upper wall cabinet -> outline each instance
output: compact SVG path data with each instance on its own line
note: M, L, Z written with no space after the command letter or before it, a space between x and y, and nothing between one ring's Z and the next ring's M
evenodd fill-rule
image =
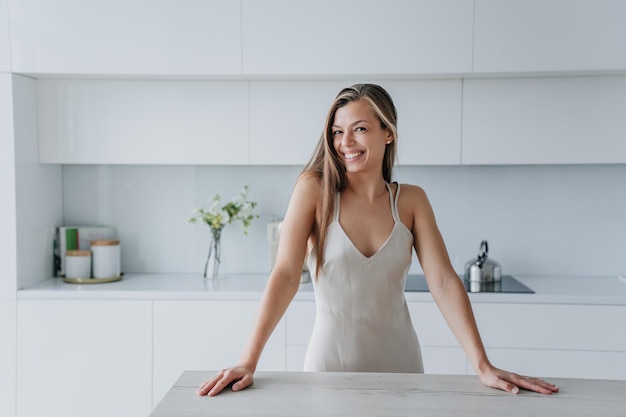
M339 90L353 83L345 81L252 81L250 85L250 164L303 165L309 160L322 133L327 112ZM378 84L382 85L392 96L398 112L398 163L408 165L459 165L461 148L461 80L449 80L410 81L405 80L377 80Z
M248 87L246 82L224 81L183 81L59 80L38 80L39 145L40 161L44 163L85 164L248 164Z
M394 1L374 0L349 0L339 1L329 0L307 1L277 0L243 0L243 75L272 74L280 75L383 74L411 74L466 73L471 71L473 18L473 0L398 0Z
M474 59L474 72L528 72L561 71L626 70L626 25L623 20L626 15L626 2L619 0L508 0L476 0L475 12Z
M338 81L318 82L314 81L251 81L250 86L250 164L305 165L311 156L323 130L327 111L339 90L349 84Z
M600 77L574 77L478 80L465 80L463 98L463 164L567 164L590 163L626 163L626 119L623 114L626 107L626 76L604 76Z
M145 0L123 1L95 0L9 0L11 17L11 40L14 72L38 74L174 75L241 75L241 5L239 1L223 0L189 0L182 2L171 0Z
M9 31L8 0L0 0L0 72L10 72L10 50Z

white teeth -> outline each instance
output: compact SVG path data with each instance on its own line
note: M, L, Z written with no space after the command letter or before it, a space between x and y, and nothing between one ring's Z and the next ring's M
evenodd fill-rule
M357 157L361 155L364 152L352 152L354 153L349 153L345 154L345 158L348 159L352 159Z

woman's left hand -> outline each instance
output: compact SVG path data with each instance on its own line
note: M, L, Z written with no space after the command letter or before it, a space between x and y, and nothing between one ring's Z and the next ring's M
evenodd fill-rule
M559 391L558 387L539 378L523 376L496 368L490 365L486 371L479 374L479 378L484 385L517 394L520 388L548 395Z

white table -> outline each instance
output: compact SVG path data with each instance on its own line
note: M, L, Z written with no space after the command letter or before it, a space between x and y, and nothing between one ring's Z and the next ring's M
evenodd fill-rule
M291 416L360 416L465 416L505 416L509 417L526 416L565 416L569 417L586 416L626 416L626 381L567 379L550 380L560 387L560 392L550 396L524 391L516 395L483 386L475 376L367 373L260 372L255 374L255 384L240 392L225 391L215 397L201 397L196 394L196 388L214 372L198 371L185 371L152 413L151 417L224 416Z

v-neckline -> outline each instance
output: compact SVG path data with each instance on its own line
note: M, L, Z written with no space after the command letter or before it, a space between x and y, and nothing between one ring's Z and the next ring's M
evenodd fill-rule
M362 251L355 245L353 241L343 227L340 222L341 193L338 193L336 203L338 207L337 207L334 220L338 225L342 232L342 233L350 244L359 255L366 260L370 260L376 256L377 254L381 252L390 240L398 224L398 221L394 213L394 196L391 187L386 182L386 187L388 192L389 200L389 206L393 220L394 224L392 229L387 238L379 248L370 256L364 255ZM396 190L396 194L397 192L400 190Z
M394 218L394 225L388 237L378 249L377 251L370 256L364 255L362 251L357 247L349 236L346 232L341 224L338 218L335 221L342 232L342 233L351 246L355 251L357 253L363 258L367 260L371 260L386 247L397 227L398 225Z

